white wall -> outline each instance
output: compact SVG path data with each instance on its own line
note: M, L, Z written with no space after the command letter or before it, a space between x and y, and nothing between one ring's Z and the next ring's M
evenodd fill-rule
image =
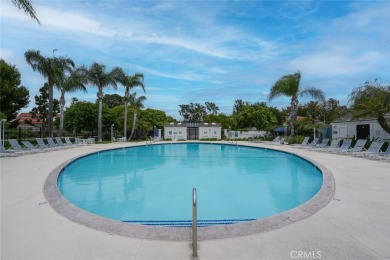
M165 126L164 129L164 139L181 140L187 140L187 127L185 126L181 127L177 126L171 126L173 127L167 126Z
M373 139L386 140L390 139L390 134L384 131L377 121L355 121L353 122L348 122L332 123L332 139L352 138L357 136L357 125L362 125L369 124L370 126L370 139Z
M266 131L230 131L228 132L225 128L225 136L227 136L229 138L248 138L263 137L266 133Z
M220 140L221 138L221 127L211 126L199 126L199 139L212 138L216 138Z

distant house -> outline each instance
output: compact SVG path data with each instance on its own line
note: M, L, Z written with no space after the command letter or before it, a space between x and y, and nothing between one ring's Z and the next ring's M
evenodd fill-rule
M364 138L383 140L390 140L390 134L385 131L379 124L376 119L368 118L352 119L352 114L350 113L335 120L331 123L332 129L332 139L354 138L361 139L366 139ZM390 112L384 117L390 121Z
M164 139L181 140L197 140L210 138L214 138L220 140L221 138L221 124L217 123L189 123L173 122L164 125Z
M18 128L40 128L42 125L42 119L40 119L41 115L40 114L36 114L35 118L31 113L20 113L15 120L17 120L19 121Z

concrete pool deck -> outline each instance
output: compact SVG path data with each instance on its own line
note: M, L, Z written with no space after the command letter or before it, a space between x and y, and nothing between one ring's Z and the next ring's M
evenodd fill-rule
M303 259L303 257L315 259L390 259L390 163L388 162L302 150L286 146L273 146L262 144L254 144L243 142L242 144L279 149L307 157L324 165L332 172L336 183L336 190L333 200L324 208L312 216L279 229L268 232L226 239L206 240L198 242L198 259ZM112 144L84 146L71 149L1 159L1 259L192 259L192 249L189 241L168 241L131 238L106 233L89 228L73 222L60 215L46 202L42 189L44 181L53 169L68 159L91 152L109 148L129 146L129 142Z

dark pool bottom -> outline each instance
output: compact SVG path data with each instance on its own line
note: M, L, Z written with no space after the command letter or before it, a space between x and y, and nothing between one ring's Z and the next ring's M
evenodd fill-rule
M137 238L163 240L192 240L192 234L191 224L186 221L182 223L163 225L165 223L152 223L154 222L142 223L124 222L105 218L88 212L77 207L62 196L58 189L57 182L58 177L64 167L77 158L73 158L56 167L50 174L46 180L44 186L44 194L49 204L60 214L72 221L97 230L117 235ZM265 218L253 220L231 221L217 225L208 226L206 222L198 221L198 226L203 228L198 229L198 239L201 240L226 238L254 234L274 230L306 218L314 214L327 205L334 195L335 188L335 184L332 173L324 166L305 157L298 156L316 165L323 175L323 182L319 191L315 196L305 203L293 209Z

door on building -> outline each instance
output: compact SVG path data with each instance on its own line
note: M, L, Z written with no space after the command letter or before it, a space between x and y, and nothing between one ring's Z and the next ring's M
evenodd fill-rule
M357 132L357 139L365 139L370 137L370 126L369 124L365 124L363 125L359 125L355 126L358 128L356 128Z
M197 127L188 127L187 130L187 139L190 140L198 140L199 138L199 128Z

